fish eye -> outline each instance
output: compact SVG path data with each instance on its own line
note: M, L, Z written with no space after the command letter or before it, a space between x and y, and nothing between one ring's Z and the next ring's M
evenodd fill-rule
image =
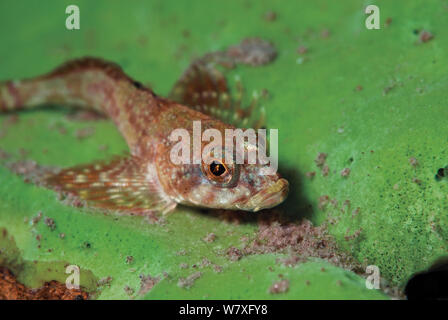
M228 171L227 167L222 163L219 162L215 160L209 165L209 169L212 174L218 177L226 173L226 171Z
M218 159L209 159L212 160L202 164L202 171L207 178L210 182L221 187L233 187L237 182L239 178L240 173L239 166L235 164L227 164Z

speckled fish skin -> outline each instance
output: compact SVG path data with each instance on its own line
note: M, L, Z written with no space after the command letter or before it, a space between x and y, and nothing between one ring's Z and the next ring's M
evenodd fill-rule
M84 58L69 62L46 75L21 81L9 81L0 83L0 113L29 108L33 108L44 104L67 105L94 110L108 116L115 124L127 143L131 154L129 158L115 160L108 163L99 163L69 168L48 179L49 187L78 196L91 206L129 214L144 214L155 211L167 212L173 210L177 203L196 207L254 211L275 206L286 198L288 191L288 182L277 175L261 175L260 170L265 166L258 164L229 165L233 166L233 175L239 173L239 178L230 186L217 183L204 172L203 165L187 164L175 165L170 159L170 152L175 142L169 140L170 133L177 128L185 128L193 137L193 121L200 120L202 132L210 127L220 131L224 137L224 129L234 127L206 114L176 102L160 97L126 75L117 65L95 58Z

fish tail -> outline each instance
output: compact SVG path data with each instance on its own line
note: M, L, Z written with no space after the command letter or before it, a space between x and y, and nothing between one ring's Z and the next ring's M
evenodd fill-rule
M117 105L122 101L116 101L126 94L134 92L139 84L128 77L118 65L100 59L88 57L69 61L51 72L42 76L24 80L0 82L0 113L23 109L29 109L43 105L67 105L96 111L112 117L117 113ZM153 94L151 90L147 89L148 93Z
M0 113L10 112L18 109L22 109L29 105L25 102L26 93L24 92L29 91L24 88L28 86L20 81L6 81L4 82L0 82Z
M86 100L79 91L74 90L70 88L70 79L64 78L50 78L41 76L36 78L21 80L11 80L0 83L0 113L10 112L19 110L32 109L44 105L58 106L59 105L68 105L88 109L94 109L97 111L102 111L93 106L89 106Z

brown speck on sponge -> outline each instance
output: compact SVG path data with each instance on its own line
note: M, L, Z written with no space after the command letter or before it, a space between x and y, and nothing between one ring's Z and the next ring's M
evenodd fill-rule
M7 126L12 125L13 125L19 122L19 115L17 114L11 114L3 121L3 125Z
M210 243L215 241L216 237L217 236L213 233L208 233L203 239L203 241Z
M317 167L322 167L325 163L327 156L327 154L325 153L319 152L315 160L314 160L316 164Z
M203 258L201 262L197 264L201 267L206 267L211 265L212 263L209 259L205 258Z
M326 177L326 175L327 177L330 171L330 169L328 165L324 165L324 166L322 170L322 176Z
M410 159L409 157L409 162L411 166L415 167L419 164L417 159L413 157L411 157Z
M392 22L393 21L391 17L388 17L385 22L385 27L389 27Z
M289 289L289 280L285 279L284 279L282 280L281 280L272 284L272 285L269 289L269 293L272 294L286 293Z
M0 149L0 160L8 159L10 156L11 155L2 149Z
M93 127L89 127L85 128L76 130L75 135L76 138L80 140L87 138L91 136L95 133L95 128Z
M336 209L338 206L338 200L336 199L331 199L330 202Z
M33 225L37 224L41 219L42 217L42 213L43 212L39 211L36 216L31 219L33 220L31 220Z
M329 37L330 35L330 31L327 29L323 29L320 34L321 38L324 38L325 39Z
M428 42L434 38L434 35L430 32L425 30L421 30L419 34L419 41L420 43L424 43Z
M30 151L26 149L22 148L20 148L19 151L19 156L22 158L26 158L30 153Z
M57 128L59 134L64 135L68 134L67 133L67 129L65 127L61 126L59 128L58 126L58 130Z
M185 29L182 31L182 36L185 38L189 38L191 33L190 32L189 30Z
M248 64L246 65L256 66L263 65L269 63L275 59L277 55L277 51L273 44L267 41L263 40L259 38L246 38L238 45L229 47L227 51L227 56L234 60L237 63Z
M348 229L347 227L346 233L344 237L345 240L348 241L353 240L357 238L358 238L363 230L362 228L361 228L357 230L351 235L349 235L350 231L349 227Z
M144 274L142 274L138 277L140 277L140 289L138 293L139 295L143 295L150 291L160 280L160 278L158 277L152 277L148 274L146 277Z
M233 261L237 261L241 259L243 255L242 251L239 249L235 247L230 247L229 249L228 247L226 254L229 260Z
M361 85L357 85L355 89L355 91L359 91L358 92L363 90L363 86Z
M309 220L302 220L300 223L286 222L281 223L273 218L271 212L270 216L259 222L259 230L254 239L246 246L241 250L245 255L275 253L289 253L290 257L280 258L275 262L288 266L292 266L305 261L311 257L319 258L327 261L340 267L351 270L361 270L358 263L350 256L340 251L333 237L328 234L327 226L324 224L315 228Z
M276 20L277 18L277 13L274 11L271 10L267 11L264 15L264 19L267 21L271 22Z
M422 184L422 180L421 180L417 178L413 178L412 181L412 182L417 184L420 185Z
M56 227L56 225L54 219L47 217L45 217L44 220L44 222L50 229L52 232Z
M106 276L108 277L104 277L99 280L98 279L97 286L101 287L99 286L106 286L104 285L110 286L110 284L113 278L110 276Z
M218 265L213 265L213 268L216 273L221 273L223 269L222 266Z
M302 45L298 47L297 52L298 54L302 54L302 55L307 53L309 49L308 48L308 47Z
M126 259L126 264L130 264L134 261L134 257L132 256L127 256Z
M324 210L327 204L329 203L330 199L328 195L322 195L324 196L320 196L318 200L318 207L320 210Z
M45 185L44 180L49 175L58 173L59 169L56 167L43 166L39 165L36 161L30 159L28 160L22 160L10 162L6 164L6 167L12 172L22 177L25 183L32 183L38 186L42 186Z
M342 207L342 209L340 210L345 211L346 208L348 210L350 208L351 204L350 199L349 201L348 199L344 201Z
M310 172L306 172L305 174L307 178L312 179L315 177L316 173L317 172L314 171Z
M69 194L65 194L61 192L58 195L60 200L65 204L77 208L85 207L86 205L85 201L76 196Z
M181 263L180 266L181 269L187 269L188 268L188 264L184 263Z
M65 233L60 233L59 236L62 240L63 239L65 238Z
M144 220L144 222L152 225L156 224L157 225L162 225L162 226L166 224L166 220L162 217L160 217L157 213L153 212L149 212L151 213L146 214Z
M132 296L133 295L135 290L127 285L123 288L124 290L128 296Z
M352 217L354 217L358 215L361 209L362 208L358 207L352 212Z
M98 150L100 151L104 151L108 150L108 145L104 144L102 144L98 146Z
M189 288L193 286L194 282L202 276L202 272L199 272L199 271L192 274L186 278L179 278L178 282L178 286L182 288Z
M344 168L341 172L341 176L344 177L348 177L350 174L351 170L348 168Z
M394 81L392 81L389 86L384 87L383 92L383 96L385 96L393 89L397 86L397 83Z
M268 89L264 88L265 89L262 89L260 93L261 97L265 98L269 98L270 97L270 93Z

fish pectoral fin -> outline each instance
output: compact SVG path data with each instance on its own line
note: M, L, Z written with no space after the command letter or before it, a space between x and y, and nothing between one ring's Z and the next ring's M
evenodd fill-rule
M109 162L103 161L74 167L65 169L57 174L49 176L44 180L44 185L57 191L83 201L87 207L98 208L107 211L113 211L121 214L138 215L144 215L154 213L165 213L174 209L176 205L164 192L158 180L156 172L148 172L154 169L144 163L139 159L130 156L125 158L118 157Z
M236 85L237 93L235 97L232 96L226 79L223 74L216 66L219 62L220 56L217 55L218 62L212 60L211 56L207 56L192 63L177 82L171 91L170 98L175 101L191 108L237 127L243 127L256 129L261 128L264 124L264 109L261 108L255 116L255 111L258 104L258 95L253 96L248 107L243 107L244 90L240 81L236 80Z

